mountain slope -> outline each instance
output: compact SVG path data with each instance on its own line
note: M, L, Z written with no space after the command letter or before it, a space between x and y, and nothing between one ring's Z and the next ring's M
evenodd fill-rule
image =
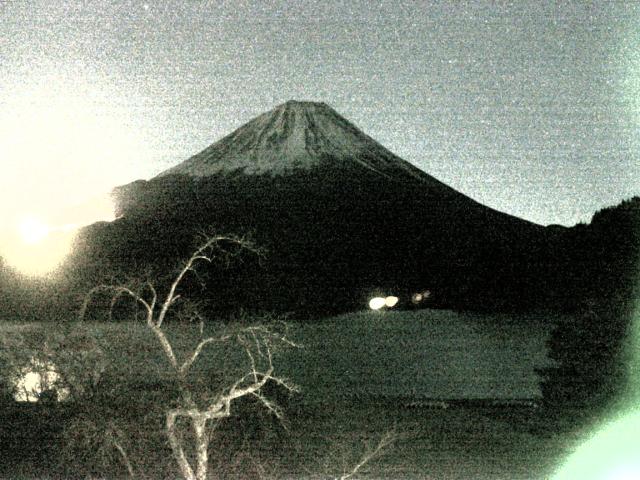
M489 211L495 212L501 219L507 217L517 223L533 225L528 222L491 209L454 190L396 155L367 135L325 103L295 101L291 100L260 115L192 157L159 174L157 178L175 175L184 175L195 178L203 178L219 175L246 175L272 177L276 176L311 175L318 172L328 178L342 175L344 185L351 181L351 187L357 188L364 174L365 178L377 177L395 182L418 184L424 193L434 197L429 201L449 201L460 204L462 209Z

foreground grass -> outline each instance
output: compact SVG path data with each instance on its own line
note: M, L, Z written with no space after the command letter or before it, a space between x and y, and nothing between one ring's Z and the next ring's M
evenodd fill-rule
M371 478L519 479L546 478L582 433L555 435L559 420L546 410L469 405L446 409L410 407L412 401L431 397L450 398L509 397L536 394L533 368L545 360L543 345L548 328L542 318L530 317L518 319L456 314L451 312L409 312L401 314L356 314L334 318L315 324L292 324L290 335L304 345L301 350L285 352L274 360L281 372L302 386L302 393L292 398L280 398L288 418L288 430L249 404L238 406L237 415L220 425L212 444L212 454L227 478L271 477L318 478L338 474L356 462L367 446L392 429L400 435L392 450L360 473ZM3 458L1 475L6 478L55 476L58 471L57 460L60 454L62 425L75 415L75 406L61 404L53 407L7 404L0 415ZM124 383L121 401L133 412L145 410L145 403L167 379L166 360L145 325L128 322L88 324L109 359L110 375ZM244 362L241 350L229 347L208 350L197 366L201 375L224 383L223 371L233 378ZM168 324L167 328L180 356L201 336L197 328ZM30 324L0 323L0 334L50 328L52 324ZM229 326L209 325L205 334L218 333ZM158 438L159 454L169 454L163 438Z
M583 438L584 432L560 436L553 434L553 418L539 412L514 412L511 419L497 418L493 409L473 407L443 410L407 409L398 405L362 402L357 404L306 405L303 410L288 411L288 431L275 424L262 424L258 426L247 419L231 418L214 439L211 446L214 456L222 449L225 462L243 464L230 471L226 465L220 478L287 478L332 478L351 468L365 451L389 430L395 430L400 436L387 454L363 468L358 478L411 479L543 479L548 477L572 450L572 443L579 443ZM61 447L59 422L74 415L63 408L46 416L35 406L10 415L5 408L0 416L5 427L11 424L11 433L3 429L2 478L60 478L57 462ZM244 434L230 442L230 432L240 426L246 427ZM524 426L528 423L546 427L547 431L533 432ZM124 479L124 471L115 468L113 476ZM145 470L152 473L157 465L147 464Z

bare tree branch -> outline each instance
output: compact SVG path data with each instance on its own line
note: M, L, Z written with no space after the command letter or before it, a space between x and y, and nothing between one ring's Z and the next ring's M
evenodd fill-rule
M254 357L251 352L250 346L248 345L246 340L243 335L238 335L238 340L243 346L248 357L250 361L251 368L251 372L253 373L254 382L258 381L257 375L256 364ZM257 343L257 339L252 331L252 335ZM258 353L261 354L258 344Z
M365 465L385 453L385 451L390 445L396 441L396 435L394 431L389 431L384 434L374 449L364 453L362 457L350 472L346 473L339 477L339 480L346 480L355 476L360 469Z
M156 304L157 300L157 292L152 282L148 280L147 280L145 284L148 289L152 292L152 298L150 306L151 311L154 311L155 309Z
M267 398L258 391L251 394L256 397L264 406L280 420L284 419L283 418L283 413L280 407L272 401Z
M127 469L129 475L132 479L136 477L133 468L133 467L125 450L122 446L119 441L114 438L113 443L115 447L118 451L124 464Z
M149 318L153 316L153 309L149 303L139 294L127 287L114 285L101 284L91 289L85 296L85 298L79 313L79 319L83 320L90 302L95 294L102 291L105 292L113 292L113 296L110 305L111 310L118 298L124 295L130 296L132 298L143 306L147 312Z
M177 410L172 410L166 413L166 429L170 445L181 472L185 479L186 480L196 480L195 474L187 458L181 443L178 437L176 423L179 413Z
M198 248L186 262L172 283L166 298L156 321L156 325L160 327L164 321L167 311L177 298L176 291L186 274L193 269L194 265L199 261L203 261L211 263L213 259L213 255L204 254L213 247L223 241L229 241L245 247L243 240L228 236L212 236Z
M247 374L237 381L231 388L226 395L221 396L224 403L229 403L235 399L255 392L264 386L269 379L272 378L272 374L274 369L271 365L267 371L268 372L256 374L260 377L260 379L241 388L239 387L250 377L255 377L255 371Z
M184 362L180 367L180 371L182 375L186 375L189 369L197 359L200 354L205 346L211 343L218 342L223 342L229 340L231 337L231 335L226 335L221 337L210 337L203 340L199 342L195 349L192 353Z
M208 449L211 434L207 430L207 422L228 417L231 413L231 405L234 400L247 395L255 396L270 411L278 418L282 419L282 412L276 404L264 396L260 391L270 380L293 392L298 388L284 379L274 376L272 350L279 344L286 346L297 346L285 336L265 326L248 327L235 334L229 334L201 339L191 352L187 354L183 362L179 363L170 341L162 327L168 312L180 297L178 290L188 272L195 272L196 265L201 262L211 262L218 257L214 249L224 242L229 242L260 255L259 250L243 238L217 235L207 238L182 266L171 284L163 302L158 306L158 294L151 281L146 281L137 292L127 286L100 285L90 290L86 296L80 312L80 319L84 318L90 299L99 291L112 292L110 313L120 296L129 296L144 307L147 313L146 323L159 342L180 383L181 397L176 408L166 410L166 431L173 454L182 475L187 480L206 480L208 464ZM198 406L186 378L191 368L208 345L229 341L235 338L244 351L249 363L248 372L222 391L210 405ZM190 463L178 431L179 418L188 418L195 434L195 467ZM121 444L116 442L116 446L131 476L133 476L133 469ZM194 308L193 317L200 320L200 331L202 336L204 320ZM147 301L143 294L148 290L152 296Z
M182 374L181 373L178 366L178 362L172 347L163 330L151 321L148 325L160 343L162 348L170 363L174 369L178 374Z
M208 462L208 435L206 431L206 424L207 420L206 417L199 416L192 418L192 426L193 426L196 438L196 447L197 465L196 476L197 480L207 480Z

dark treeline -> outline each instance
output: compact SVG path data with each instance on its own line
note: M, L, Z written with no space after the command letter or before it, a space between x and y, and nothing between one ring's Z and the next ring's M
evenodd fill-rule
M245 252L238 257L203 268L191 283L199 298L206 299L210 313L220 317L235 310L285 312L311 317L362 309L373 294L395 294L401 298L401 306L411 306L410 295L418 291L431 291L426 307L492 311L551 310L577 313L590 303L627 302L634 284L638 255L638 198L596 213L589 225L542 227L489 209L447 188L426 190L421 183L397 182L363 171L356 173L333 169L327 172L320 169L289 177L229 175L197 179L169 175L147 182L140 181L120 189L119 219L111 223L97 223L85 229L62 275L69 307L77 306L82 293L98 283L151 279L162 289L179 260L186 257L193 249L199 234L218 233L248 236L266 252L262 259Z
M631 355L637 348L629 345L632 321L640 296L640 197L635 197L615 207L607 208L596 213L589 225L580 225L568 230L558 240L557 273L553 278L557 295L556 304L574 313L555 327L548 343L550 357L557 362L557 366L542 370L542 390L546 400L554 405L605 407L623 392L629 379Z
M186 254L197 231L249 234L267 253L263 263L236 265L218 280L214 292L226 286L243 293L232 299L250 309L327 313L361 308L374 291L385 291L407 297L410 292L429 288L433 293L430 306L493 311L544 309L575 311L587 300L628 296L638 251L636 199L595 214L591 224L572 227L540 227L486 208L448 190L426 191L422 184L396 183L362 171L347 189L342 177L354 178L352 172L316 170L296 177L210 177L199 181L184 177L166 177L136 185L136 194L121 206L122 219L115 225L95 228L119 232L115 245L113 233L102 236L109 241L101 247L98 262L107 259L122 269L143 264L167 264Z

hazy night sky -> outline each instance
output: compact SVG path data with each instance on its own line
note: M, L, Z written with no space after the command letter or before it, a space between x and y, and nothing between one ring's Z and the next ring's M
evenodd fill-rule
M228 2L38 1L0 0L0 107L1 215L34 213L61 208L122 183L151 176L187 158L260 113L290 99L324 101L390 150L456 189L489 206L543 224L588 221L594 211L640 192L640 8L636 3L602 2L545 3L538 0L498 6L485 3L314 1L290 2Z

